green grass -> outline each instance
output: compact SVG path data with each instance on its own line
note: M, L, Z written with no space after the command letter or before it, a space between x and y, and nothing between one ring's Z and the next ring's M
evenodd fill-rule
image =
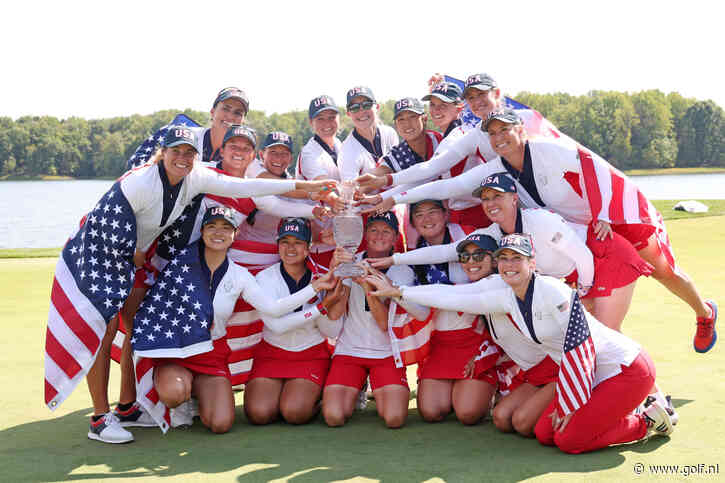
M61 248L24 248L22 249L0 249L0 259L11 258L56 258L60 255Z
M408 424L400 430L386 430L372 408L356 414L346 427L329 430L320 420L297 428L281 423L263 427L250 426L243 417L241 393L237 395L237 421L230 434L213 436L197 423L188 431L172 431L165 436L155 429L135 429L136 443L120 446L106 445L86 439L90 400L83 383L57 411L50 413L42 403L43 345L54 259L0 259L0 317L4 338L0 376L0 481L120 480L128 477L140 482L161 480L258 481L282 481L309 482L357 479L399 482L438 481L518 481L526 478L541 481L660 481L674 479L645 473L639 477L633 473L634 464L718 464L725 473L722 447L725 440L725 344L722 340L708 354L697 354L691 349L695 323L690 309L652 279L640 280L624 330L646 348L657 364L658 384L673 396L681 420L671 438L655 438L647 442L613 448L574 457L539 445L535 441L497 432L489 422L466 428L450 418L441 424L425 424L415 412L413 400ZM667 227L680 264L696 282L703 296L719 298L725 308L725 253L712 247L725 247L725 216L671 221ZM118 369L113 366L110 387L112 401L118 394ZM697 478L718 481L716 475Z

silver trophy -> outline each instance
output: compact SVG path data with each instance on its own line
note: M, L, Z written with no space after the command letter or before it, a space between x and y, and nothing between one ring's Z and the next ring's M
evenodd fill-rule
M361 242L362 242L364 230L362 217L354 212L353 201L357 186L354 181L345 181L337 185L339 186L341 199L345 202L345 208L343 212L333 218L333 227L334 239L337 246L343 248L348 252L354 255ZM351 262L347 262L339 265L334 272L335 276L342 278L355 277L359 277L365 275L365 270Z

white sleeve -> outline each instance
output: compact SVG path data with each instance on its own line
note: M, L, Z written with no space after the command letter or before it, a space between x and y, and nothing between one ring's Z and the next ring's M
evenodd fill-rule
M265 326L271 330L274 334L280 334L297 328L321 316L321 314L316 305L304 304L303 309L297 312L292 312L280 317L275 317L262 312L260 314Z
M445 179L431 182L424 184L404 193L393 196L396 203L412 203L426 199L446 199L469 195L481 184L479 183L488 175L492 168L483 163L455 177ZM420 163L414 166L420 166L427 163Z
M379 194L383 200L390 198L402 192L415 188L416 184L407 184L403 185L395 186L384 191Z
M442 263L457 260L457 252L456 247L458 242L442 245L436 245L415 249L402 253L394 253L393 256L394 265L416 265Z
M259 210L274 216L282 218L289 217L299 217L310 218L314 217L313 210L315 205L299 202L295 202L284 199L277 196L261 196L252 198Z
M397 286L413 285L415 277L413 270L408 267L395 266L389 269L387 274L393 283ZM430 312L429 305L421 304L401 299L396 301L406 312L418 320L425 320L428 316Z
M344 317L342 316L336 320L332 320L327 316L320 315L316 320L317 326L320 331L325 337L332 338L337 338L341 332L343 323Z
M434 178L446 171L450 169L467 156L471 154L474 154L478 143L475 131L471 130L452 143L447 149L435 153L433 157L426 162L417 164L409 168L396 173L392 174L394 184L405 184L418 183L426 179Z
M287 192L295 190L296 180L277 180L253 178L254 179L232 177L206 168L200 168L198 171L198 182L195 195L201 193L207 193L222 196L238 198L243 198L257 196L283 194Z
M315 296L315 290L310 283L303 289L288 296L275 300L267 294L248 271L244 270L245 274L243 279L244 287L241 296L246 301L261 312L273 317L277 317L290 312L302 305L308 300Z
M454 286L438 284L410 287L411 286L400 287L402 294L401 300L405 300L437 308L474 314L511 312L508 302L511 289L509 287L503 288L497 278L490 277L474 283ZM476 291L471 290L475 286Z
M594 272L594 265L593 256L590 250L569 225L561 217L557 216L560 222L551 224L551 228L552 234L548 241L549 246L564 257L571 259L575 263L578 276L578 286L580 290L580 295L584 295L593 284Z
M297 166L297 174L307 180L313 180L320 176L327 176L327 171L323 165L322 159L323 155L322 150L319 150L316 157L315 154L315 150L311 147L305 146L298 157Z

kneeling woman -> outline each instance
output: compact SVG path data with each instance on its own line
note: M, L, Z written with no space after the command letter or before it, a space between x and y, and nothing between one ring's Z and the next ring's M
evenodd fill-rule
M336 337L340 330L345 307L342 301L343 285L339 280L335 290L328 293L321 301L316 297L292 313L280 318L261 313L264 324L263 339L255 349L252 370L244 392L244 408L249 421L254 424L267 424L277 419L280 414L285 421L292 424L305 424L317 414L320 398L330 364L330 353L325 337ZM298 292L310 284L313 274L308 265L308 259L311 236L310 222L302 218L287 218L280 223L277 236L278 250L281 261L257 274L257 281L265 292L277 297L284 297Z
M567 453L583 453L611 445L636 441L646 436L648 430L667 435L672 432L672 422L665 408L655 401L641 414L633 414L633 410L645 399L655 379L655 369L650 357L636 342L602 324L584 310L575 294L562 282L553 278L534 274L533 249L529 235L513 234L503 238L496 253L500 276L493 276L476 283L479 291L473 293L470 286L456 287L442 286L387 288L376 294L401 297L403 301L423 303L439 308L491 315L490 330L494 339L515 362L524 369L528 366L527 356L532 346L539 346L560 366L555 397L536 424L535 434L542 444L555 445ZM368 277L370 283L377 284L375 277Z
M331 277L317 279L304 289L288 297L274 299L265 294L248 271L230 260L226 254L233 241L238 224L229 208L217 206L208 209L202 219L202 240L189 246L164 270L140 307L134 322L133 346L139 356L154 357L154 385L161 402L169 408L176 408L193 396L197 398L202 423L216 433L223 433L230 429L234 421L234 400L227 361L229 350L226 340L226 324L240 296L258 310L280 316L302 305L320 290L332 288ZM197 334L200 339L191 345L190 334ZM174 335L174 327L178 327L182 334ZM156 324L149 323L149 319L157 320ZM190 354L186 357L177 358L181 354ZM165 344L167 338L173 342ZM165 322L169 327L161 327Z

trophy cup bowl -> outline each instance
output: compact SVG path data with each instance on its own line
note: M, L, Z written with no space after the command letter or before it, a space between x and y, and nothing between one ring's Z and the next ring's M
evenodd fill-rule
M364 230L362 217L354 212L352 204L355 192L357 187L355 183L351 181L345 181L339 185L340 189L340 197L345 203L345 209L342 214L336 215L333 219L333 233L336 246L344 248L348 253L354 254L362 241ZM342 278L359 277L365 275L365 270L351 262L347 262L339 265L334 272L335 276Z

